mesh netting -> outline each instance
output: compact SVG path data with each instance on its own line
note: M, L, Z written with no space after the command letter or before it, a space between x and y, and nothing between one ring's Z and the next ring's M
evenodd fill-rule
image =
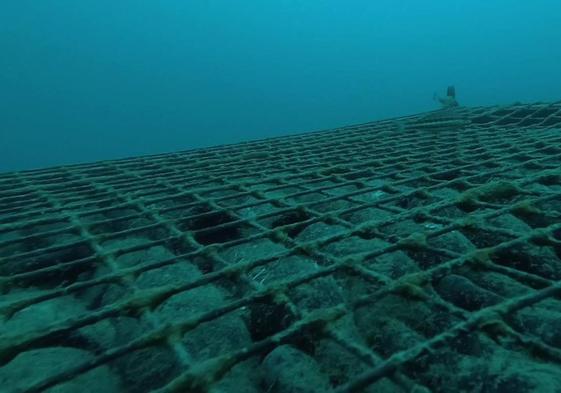
M356 392L561 391L561 103L500 107L460 108L294 136L186 152L0 175L0 382L7 391L106 392Z

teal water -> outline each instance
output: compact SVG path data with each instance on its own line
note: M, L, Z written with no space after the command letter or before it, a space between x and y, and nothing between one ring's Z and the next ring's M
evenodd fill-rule
M361 1L208 1L46 1L24 0L0 4L0 172L187 149L332 127L434 109L433 93L455 84L461 105L476 105L559 100L561 88L559 61L561 57L561 3L552 0L514 1Z

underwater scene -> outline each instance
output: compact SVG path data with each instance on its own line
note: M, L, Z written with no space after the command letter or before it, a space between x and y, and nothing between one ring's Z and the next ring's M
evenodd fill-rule
M439 393L561 393L561 58L560 4L541 0L525 5L508 2L392 2L280 1L276 3L208 1L118 2L24 2L2 6L0 42L8 55L0 59L2 89L0 101L0 393L147 393Z

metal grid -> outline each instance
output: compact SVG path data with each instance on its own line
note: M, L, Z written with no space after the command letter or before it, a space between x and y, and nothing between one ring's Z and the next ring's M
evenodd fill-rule
M504 391L535 391L547 382L557 392L561 382L561 234L561 103L447 110L331 130L201 150L0 175L0 380L8 391L40 392L56 386L74 392L87 374L114 378L113 391L203 392L376 391ZM79 349L78 361L42 371L42 375L16 379L13 369L28 354L41 357L54 348ZM495 370L490 364L500 359L511 359Z

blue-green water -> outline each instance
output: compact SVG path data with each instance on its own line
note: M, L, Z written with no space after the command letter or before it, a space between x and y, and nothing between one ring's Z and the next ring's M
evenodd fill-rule
M430 99L435 90L443 92L448 84L455 84L460 104L471 105L559 100L561 92L560 62L561 58L561 2L552 0L522 1L354 1L185 1L173 0L153 2L121 1L19 0L0 3L0 171L5 171L186 149L332 127L432 109L436 104Z

